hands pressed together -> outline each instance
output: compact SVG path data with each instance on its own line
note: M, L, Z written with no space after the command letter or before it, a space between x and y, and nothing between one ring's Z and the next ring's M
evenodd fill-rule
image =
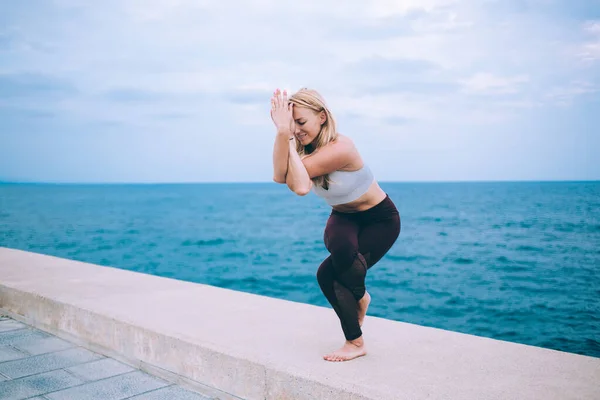
M280 89L276 89L271 99L271 110L270 114L279 134L285 134L293 138L295 127L295 123L293 117L293 103L289 102L287 95L287 91L285 90L281 93Z

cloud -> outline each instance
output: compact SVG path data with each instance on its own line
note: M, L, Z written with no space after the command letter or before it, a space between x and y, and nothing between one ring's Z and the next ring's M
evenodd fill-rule
M181 120L186 119L193 118L193 114L187 113L182 113L175 112L171 113L162 113L156 114L152 117L158 120L165 120L169 121L176 120Z
M260 89L255 89L241 88L241 89L229 91L222 94L223 98L228 101L235 104L257 104L266 103L270 98L274 90Z
M372 77L399 74L415 74L419 75L424 72L434 70L438 68L436 64L423 60L404 58L388 58L380 56L372 56L348 63L346 67L348 72L358 74L369 73Z
M585 81L578 81L576 80L566 85L552 88L546 95L549 100L556 104L563 106L568 106L572 104L575 99L587 95L600 92L600 86L591 82Z
M106 99L110 101L121 102L146 102L161 101L166 99L167 95L155 92L137 89L125 88L119 89L114 89L107 91L104 95Z
M8 129L9 126L13 126L19 123L28 122L36 123L37 122L42 122L42 123L54 118L56 114L52 112L19 108L20 107L2 106L0 109L0 121L2 121L3 129Z
M585 0L566 2L551 0L379 0L338 2L331 0L286 3L274 0L251 0L243 2L208 0L110 0L84 3L74 0L6 2L0 20L0 118L11 121L11 133L45 129L42 124L27 121L52 120L52 132L103 136L109 130L114 136L157 141L176 132L190 146L208 145L223 164L244 170L232 153L259 154L270 151L272 123L268 113L269 99L274 88L315 88L324 95L344 130L369 147L371 138L383 139L390 149L405 143L407 132L420 132L413 145L420 150L430 144L454 146L457 137L433 137L431 132L483 130L490 126L505 126L508 131L522 131L523 118L541 129L557 110L591 102L600 85L600 77L595 68L600 57L600 17ZM461 146L480 146L465 133ZM215 169L199 163L194 170ZM269 160L261 160L261 168L269 169ZM528 137L536 129L526 129L521 136Z
M372 95L402 93L427 94L437 93L444 94L457 89L458 85L453 82L451 78L444 76L444 71L436 64L423 60L403 58L388 58L380 56L374 56L347 63L340 72L340 78L351 83L352 90L348 93L353 96L360 96L367 93Z
M401 125L405 125L409 123L410 123L411 120L406 118L400 117L387 117L389 118L385 118L385 123L394 126Z
M79 91L73 84L60 78L34 73L22 72L24 73L0 73L0 122L1 130L18 134L22 131L38 130L46 123L59 117L60 113L58 109L60 104L70 98L78 95Z
M481 72L483 73L478 73L469 78L462 81L465 91L469 93L482 94L510 94L519 92L521 87L526 83L529 82L529 77L525 75L510 77L500 77L490 73Z
M588 39L580 47L580 51L579 56L583 61L590 62L594 62L600 59L600 20L596 21L587 21L584 25L583 30L587 33Z
M26 97L33 98L37 98L42 97L46 98L51 97L55 98L68 96L77 93L77 89L69 82L59 78L35 73L24 73L12 73L0 74L0 92L4 99L9 98L13 99Z
M455 0L406 0L402 1L390 0L371 0L365 2L365 12L367 16L378 18L386 17L394 15L405 15L413 11L417 11L422 10L428 12L430 12L458 2Z

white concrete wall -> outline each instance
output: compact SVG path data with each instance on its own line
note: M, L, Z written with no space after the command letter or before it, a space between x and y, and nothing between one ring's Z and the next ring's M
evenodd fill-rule
M340 346L344 340L337 318L331 309L276 299L240 292L0 247L0 307L14 317L32 325L163 376L177 382L213 388L225 398L262 399L333 399L338 400L435 399L600 399L600 359L425 327L367 316L363 331L369 355L349 362L331 363L323 360L321 355Z

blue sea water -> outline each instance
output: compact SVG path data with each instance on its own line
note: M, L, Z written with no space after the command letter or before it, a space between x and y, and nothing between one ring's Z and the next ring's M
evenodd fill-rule
M380 184L395 202L401 214L402 232L389 253L368 272L367 287L373 298L368 314L380 317L569 352L600 357L600 182L384 183ZM321 238L331 208L313 194L300 198L276 183L230 184L99 185L0 184L0 245L108 266L222 287L329 307L316 282L316 269L328 253Z

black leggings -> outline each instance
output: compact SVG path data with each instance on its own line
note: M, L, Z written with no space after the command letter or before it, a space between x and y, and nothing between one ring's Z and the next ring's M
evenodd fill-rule
M384 200L377 205L367 210L353 213L344 213L332 210L325 229L324 236L325 245L330 254L321 264L317 273L318 282L323 293L339 317L346 340L354 340L363 335L358 321L357 303L365 294L365 279L367 270L380 260L392 246L400 234L401 225L399 212L390 198L386 196Z

